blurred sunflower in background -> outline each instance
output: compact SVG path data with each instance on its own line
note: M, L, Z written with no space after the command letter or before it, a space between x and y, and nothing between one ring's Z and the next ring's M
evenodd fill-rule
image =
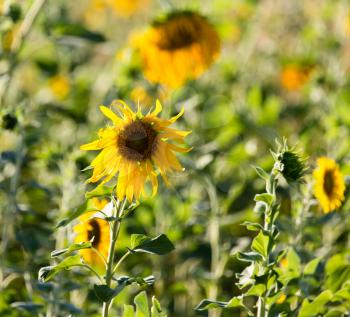
M95 212L88 212L79 217L80 224L75 225L73 229L76 234L74 242L77 243L92 241L90 240L93 239L92 246L99 254L107 259L110 239L109 225L108 222L102 219L92 217ZM97 268L104 268L104 263L100 256L99 257L93 249L83 249L79 251L85 262ZM108 203L107 199L99 200L96 198L93 199L93 205L96 209L101 210L105 208Z
M317 168L313 171L313 176L315 180L314 191L315 196L318 200L324 212L324 213L328 213L340 207L344 199L345 185L344 178L339 169L339 167L335 161L326 157L322 157L317 160Z
M149 7L151 0L90 0L85 15L86 19L91 22L101 19L101 11L110 11L116 16L124 18L128 18L137 13L144 10Z
M56 75L50 78L48 82L49 87L55 97L62 100L66 98L70 92L71 90L71 86L70 81L68 76L63 74L56 74Z
M292 64L288 65L285 65L282 71L280 76L280 80L282 87L289 91L297 91L301 89L306 83L310 77L311 71L310 67L304 67L300 65Z
M208 22L206 18L197 13L189 11L177 11L169 14L163 19L156 20L146 32L138 36L133 39L133 44L139 52L143 71L146 78L153 83L161 83L173 88L179 87L187 81L198 77L215 61L219 54L220 50L220 40L218 34L212 25Z
M106 117L113 121L114 126L101 129L98 134L100 139L81 146L81 150L102 150L92 162L93 174L89 181L94 183L102 179L101 185L109 181L112 177L118 173L117 189L116 190L118 198L122 199L126 196L130 203L134 198L138 199L144 192L145 183L150 179L153 190L153 195L156 194L158 186L157 174L155 169L155 165L167 184L167 172L172 171L180 171L184 170L173 152L187 152L191 149L182 147L170 142L184 144L184 139L191 131L182 131L168 127L172 124L183 114L183 110L177 115L168 120L162 119L157 116L162 110L161 103L157 101L155 110L144 115L141 112L140 107L136 113L126 104L121 101L112 103L120 112L119 116L108 108L102 105L100 109Z

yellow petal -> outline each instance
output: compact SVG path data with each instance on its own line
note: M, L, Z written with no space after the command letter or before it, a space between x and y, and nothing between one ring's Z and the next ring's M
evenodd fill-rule
M112 110L104 106L101 106L99 107L102 113L111 120L117 125L121 123L122 121L122 119L117 116Z

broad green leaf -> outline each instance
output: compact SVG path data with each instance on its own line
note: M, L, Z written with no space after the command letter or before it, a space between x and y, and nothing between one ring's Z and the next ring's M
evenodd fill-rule
M301 270L301 263L299 255L296 252L293 248L290 248L288 251L286 258L287 262L287 264L286 266L288 270L297 271L299 274Z
M266 193L262 193L264 194L259 194L255 195L254 200L257 202L261 202L265 203L269 206L273 203L275 198L274 197L273 195Z
M227 304L225 308L240 308L247 312L248 316L254 316L254 315L244 304L243 300L243 296L235 296L237 297L233 297Z
M258 285L253 285L245 294L245 295L250 296L260 296L265 292L266 288L264 284L256 284Z
M134 302L136 306L136 312L135 317L150 317L149 307L148 306L148 301L147 296L145 291L143 291L137 295L134 300Z
M106 285L94 285L94 290L96 295L101 301L106 302L107 302L118 295L127 285L131 284L134 280L135 279L125 276L118 278L117 283L118 281L118 285L113 289L111 288Z
M79 266L82 264L81 259L79 255L74 255L66 258L58 264L53 266L42 267L39 271L39 274L38 279L42 282L46 282L53 278L56 274L63 270L68 270L73 267L75 266Z
M302 272L306 275L313 275L315 272L317 268L319 263L321 260L321 258L315 258L307 263L304 268L304 272Z
M306 299L305 298L303 302L301 308L299 312L298 317L312 317L320 315L318 314L323 314L326 310L326 304L331 301L333 295L331 291L327 290L325 291L324 291L320 294L311 302L310 302Z
M134 307L131 305L125 305L124 303L124 308L123 317L134 317Z
M348 284L345 288L341 289L334 294L334 299L337 300L347 300L349 303L350 305L350 280L349 282L349 286Z
M325 270L326 272L326 287L332 291L335 292L340 289L341 289L343 284L350 279L350 265L348 261L345 256L346 255L340 254L336 254L328 260Z
M73 244L67 248L59 250L54 250L56 251L51 252L51 257L56 257L61 255L65 255L65 256L69 255L73 252L78 250L91 248L92 247L92 243L90 242L83 242L79 243Z
M270 237L262 231L260 231L256 237L254 239L251 246L252 250L257 252L262 255L262 256L267 257L268 253L269 253Z
M143 243L147 241L147 242L151 240L151 238L145 235L141 234L132 234L130 239L131 249L135 249L136 248Z
M166 235L162 234L152 239L148 237L141 235L137 235L137 237L134 236L136 235L132 235L131 240L132 247L131 251L136 252L147 253L151 254L164 255L170 252L175 249L175 248L171 241L168 239Z
M90 191L85 194L85 198L88 199L95 197L101 197L110 196L113 190L113 187L103 186L103 185L97 187L91 191Z

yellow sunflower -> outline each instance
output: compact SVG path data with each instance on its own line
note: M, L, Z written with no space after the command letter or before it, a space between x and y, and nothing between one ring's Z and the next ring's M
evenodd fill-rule
M139 50L143 70L146 78L152 82L157 83L161 83L173 88L181 86L188 80L197 78L212 64L219 55L220 47L220 42L219 37L216 31L206 18L194 12L186 11L169 14L164 20L157 21L143 34L134 38L134 46Z
M301 89L307 81L309 78L311 73L311 69L308 67L304 67L297 65L286 65L283 69L280 76L280 80L281 84L286 90L293 91L297 91Z
M118 198L122 199L126 196L130 202L134 199L139 199L140 196L145 194L144 188L146 182L150 181L153 189L153 195L157 192L158 182L156 170L158 170L167 184L167 172L172 171L182 171L183 169L175 155L175 152L187 152L191 149L179 146L178 144L183 144L185 136L191 131L182 131L169 127L183 114L183 110L177 115L167 120L163 120L157 116L163 108L158 100L156 106L153 112L149 112L144 116L139 108L137 112L133 112L128 105L121 101L116 101L112 105L116 106L119 111L119 116L107 107L101 105L100 109L106 117L113 121L113 125L100 130L98 134L100 138L96 141L80 146L84 150L102 150L92 162L93 174L89 181L94 183L102 179L101 185L109 181L114 175L118 174L116 193Z
M106 260L108 254L110 239L110 235L109 226L108 222L102 219L92 217L95 212L88 212L79 217L80 223L74 226L74 231L76 235L74 242L77 243L90 241L93 237L92 247L98 251ZM83 257L84 261L93 266L101 269L104 265L104 263L100 256L94 250L90 249L84 249L79 251L80 255ZM95 208L101 210L105 207L108 201L104 199L102 200L94 199L93 203Z
M320 157L317 162L317 168L313 171L313 176L315 180L314 191L315 196L318 200L324 212L324 213L328 213L340 207L344 199L345 185L344 178L339 169L339 167L334 160L326 157Z
M106 1L112 9L114 13L115 14L122 17L129 17L136 13L137 12L142 10L146 8L150 5L150 0L106 0Z

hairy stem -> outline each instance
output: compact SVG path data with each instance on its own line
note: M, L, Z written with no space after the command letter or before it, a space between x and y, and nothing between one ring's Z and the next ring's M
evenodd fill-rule
M110 288L112 279L114 272L113 267L116 241L117 241L120 229L121 224L121 220L120 218L122 214L125 207L126 202L126 198L121 202L119 201L115 203L113 216L115 217L115 220L112 222L110 234L110 242L108 255L107 262L107 266L105 278L107 286ZM103 303L102 313L102 317L108 317L109 311L112 301L112 300Z

